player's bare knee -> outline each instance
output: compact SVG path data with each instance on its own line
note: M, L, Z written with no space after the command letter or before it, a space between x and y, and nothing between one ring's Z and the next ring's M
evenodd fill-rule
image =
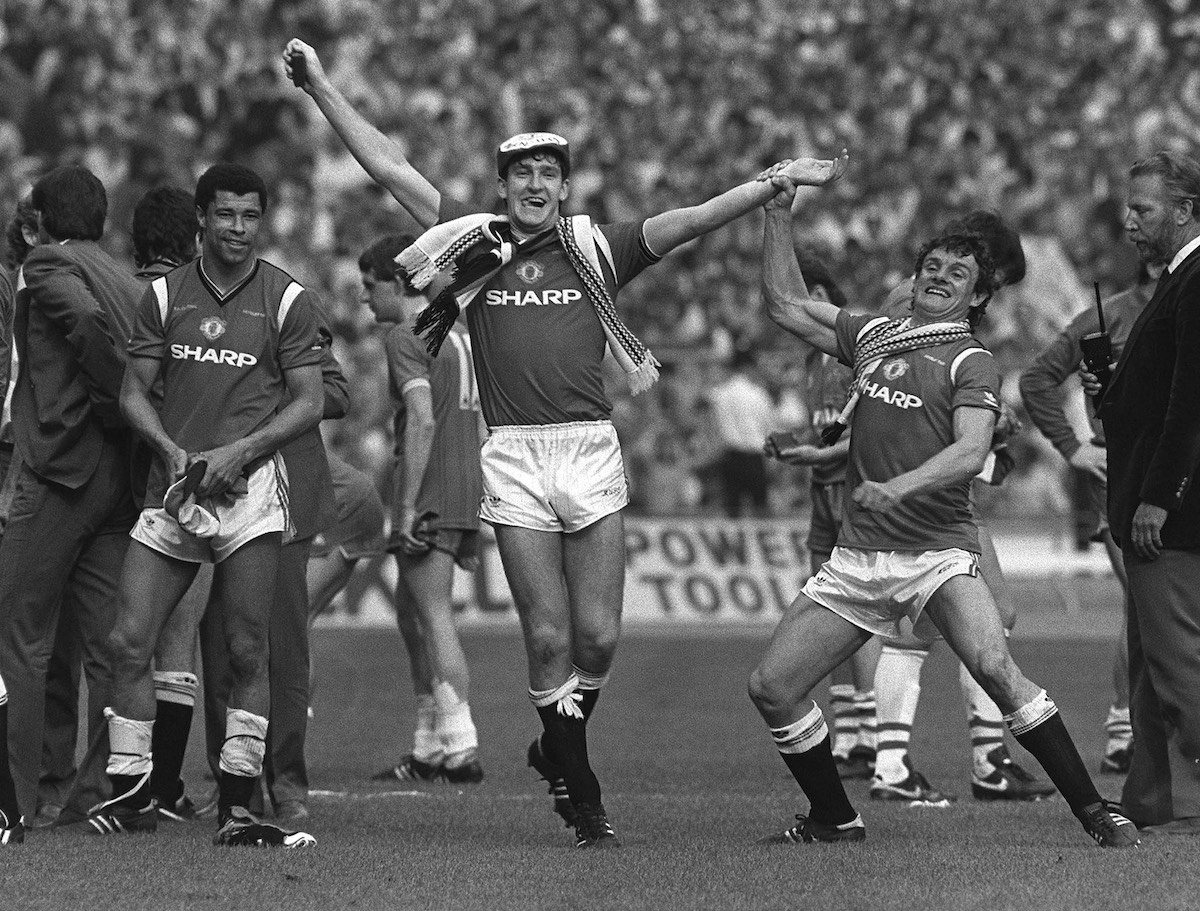
M570 643L566 632L549 625L544 625L531 628L526 635L526 646L530 661L536 665L544 667L551 666L566 660L570 650Z
M613 624L603 628L591 628L576 636L572 657L576 664L590 668L607 668L611 663L617 647L619 636L619 624Z
M122 670L136 669L150 664L153 647L143 629L131 624L118 622L110 632L107 642L108 657L113 666Z
M230 666L235 678L241 680L254 679L266 673L268 661L268 651L265 638L247 634L231 636L227 643Z
M748 683L748 693L752 701L762 714L775 714L786 709L794 701L796 696L778 675L773 674L769 669L760 664L751 674Z
M1015 685L1020 673L1006 646L1002 645L981 650L977 656L973 673L982 688L998 703L1008 701L1015 697Z

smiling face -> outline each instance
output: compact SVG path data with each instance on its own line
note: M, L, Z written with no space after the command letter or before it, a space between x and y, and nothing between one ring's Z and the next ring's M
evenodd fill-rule
M564 177L560 159L553 153L543 150L534 150L511 162L505 178L500 178L498 188L500 197L506 201L510 224L518 235L531 236L552 228L558 217L560 204L568 198L570 181Z
M204 211L198 212L204 258L210 261L214 261L227 268L232 268L244 263L251 257L262 220L262 211L259 195L255 192L240 195L229 191L217 190L213 200Z
M1187 225L1191 217L1191 200L1175 200L1168 191L1164 178L1156 173L1136 176L1131 181L1127 198L1127 212L1124 227L1129 240L1136 245L1141 262L1148 264L1168 263L1181 246L1180 237L1181 226Z
M979 274L979 268L974 256L954 253L940 246L930 251L923 260L914 279L913 314L917 322L960 321L966 318L968 309L980 302L984 296L974 293Z

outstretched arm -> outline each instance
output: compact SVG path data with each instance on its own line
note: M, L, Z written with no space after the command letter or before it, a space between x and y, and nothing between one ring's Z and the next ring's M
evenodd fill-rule
M663 256L676 247L724 225L766 203L779 189L771 180L787 180L793 186L822 186L838 179L845 172L849 154L844 150L839 157L831 160L800 159L775 168L756 179L733 188L699 205L670 210L647 219L644 226L645 242L656 255Z
M796 189L785 182L781 191L767 203L763 247L763 291L768 315L777 325L816 348L833 356L837 355L836 321L839 310L834 304L816 299L809 294L793 248L791 205Z
M303 91L308 93L351 153L372 179L386 189L412 216L424 228L429 228L437 222L442 195L409 161L400 147L367 121L331 83L314 48L294 37L284 49L284 67L289 79L294 75L290 56L294 53L304 54L307 72Z

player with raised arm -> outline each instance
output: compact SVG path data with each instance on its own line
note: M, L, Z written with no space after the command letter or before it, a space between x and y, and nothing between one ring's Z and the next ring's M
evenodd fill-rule
M447 197L411 164L402 149L359 115L329 80L314 49L294 38L284 50L285 71L305 88L356 159L427 231L400 259L410 282L434 301L418 323L434 353L466 304L483 415L491 432L482 450L483 494L480 516L494 527L502 564L521 619L528 661L530 695L544 730L529 748L529 762L550 784L558 814L575 830L577 848L618 846L588 755L586 725L611 668L620 629L625 567L622 511L629 493L601 367L607 349L624 369L635 392L648 388L657 379L656 360L618 317L613 300L619 289L670 251L762 205L775 192L768 183L751 180L702 203L629 222L598 226L585 216L563 217L560 210L570 193L570 154L567 139L551 133L526 133L506 139L496 150L497 188L506 214L492 215L492 199L468 205ZM806 159L787 164L785 173L796 183L821 183L836 173L838 161ZM291 61L303 58L304 80Z
M776 172L767 177L781 192L767 204L763 275L768 314L780 327L855 368L855 380L840 422L853 426L847 480L846 517L833 556L787 609L749 683L750 696L769 727L778 751L812 805L792 826L763 843L847 842L865 839L865 824L848 800L837 771L823 714L808 695L828 672L875 635L896 636L900 619L931 620L972 674L1006 714L1004 718L1017 740L1039 760L1089 834L1103 847L1130 847L1139 844L1136 828L1100 798L1051 698L1022 674L1009 653L995 602L978 571L978 535L969 505L969 485L987 457L999 408L999 376L990 353L971 336L967 317L992 291L995 267L977 234L946 233L924 244L916 258L912 315L900 320L852 314L810 296L792 248L793 181Z
M225 592L225 635L234 679L221 754L217 845L298 847L316 843L312 836L261 823L246 809L263 763L268 722L268 623L275 579L283 533L288 529L287 480L278 452L280 446L317 424L322 416L322 347L308 292L285 273L255 256L255 244L267 202L266 186L256 173L239 165L218 164L201 175L194 194L202 241L202 257L153 281L140 302L129 347L130 359L121 394L122 413L155 451L145 506L134 528L121 579L121 605L111 639L114 675L108 718L112 799L94 810L87 820L98 834L155 830L158 816L150 789L155 701L152 658L162 626L183 597L202 562L215 563L214 580ZM162 402L156 409L149 392L158 380L162 385Z

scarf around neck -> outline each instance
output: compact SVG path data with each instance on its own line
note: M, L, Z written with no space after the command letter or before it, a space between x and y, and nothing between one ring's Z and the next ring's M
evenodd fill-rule
M430 228L396 257L396 263L409 285L428 299L430 304L419 314L413 331L425 339L429 353L436 356L445 337L462 310L469 305L483 285L512 260L518 249L549 239L553 230L581 281L601 323L609 349L626 374L633 395L649 389L658 378L659 362L621 320L603 278L600 253L613 265L606 240L587 216L560 217L552 230L520 243L514 241L507 217L481 213L462 217Z
M967 322L939 322L913 327L909 318L895 320L886 320L871 327L855 347L854 372L846 404L837 418L822 430L821 439L825 445L831 445L837 441L847 428L855 408L870 376L887 357L929 347L972 339Z

